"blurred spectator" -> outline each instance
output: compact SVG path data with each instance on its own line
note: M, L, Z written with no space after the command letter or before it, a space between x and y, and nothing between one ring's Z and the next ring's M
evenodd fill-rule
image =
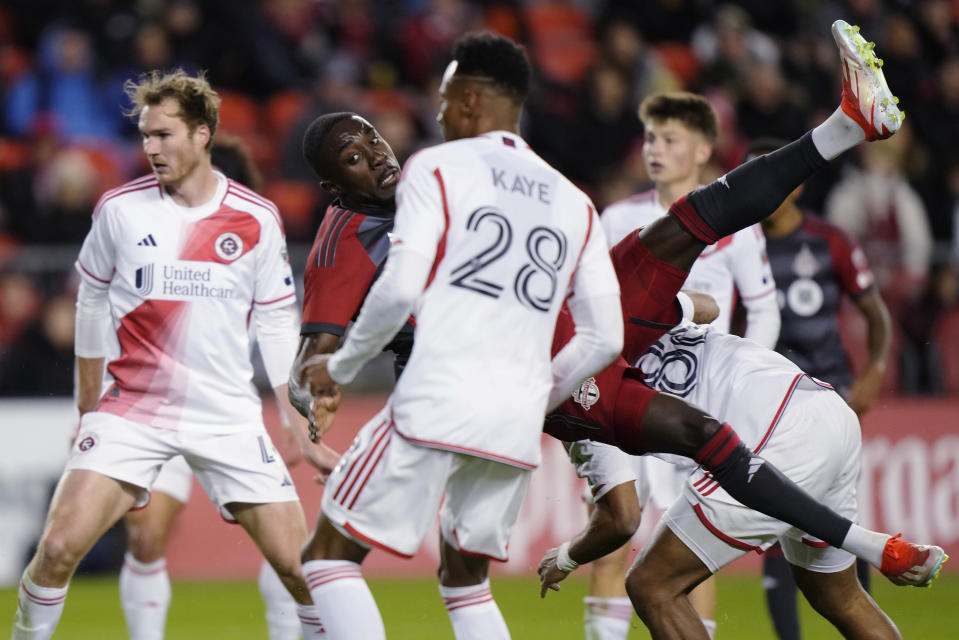
M0 359L0 396L34 396L71 395L73 391L74 356L73 352L74 330L74 304L72 296L60 295L46 304L40 318L27 327L14 345Z
M637 108L643 97L650 94L677 91L683 88L679 79L660 59L656 51L649 46L637 29L626 21L616 19L603 26L599 34L599 42L602 49L602 55L628 78L631 105Z
M81 243L90 227L90 217L101 191L99 178L90 156L82 150L75 148L63 148L56 153L49 163L39 168L34 185L34 190L37 206L35 215L23 222L23 241L35 243Z
M798 138L808 130L805 114L802 109L793 104L788 94L789 86L778 66L773 63L756 63L747 71L743 81L745 89L741 100L737 105L738 124L742 133L749 138L772 137L790 140Z
M700 90L704 91L709 88L722 88L734 99L738 98L738 90L744 80L748 79L757 62L767 65L778 64L780 52L777 45L771 38L753 28L748 14L739 6L728 4L717 9L713 22L701 24L693 34L692 49L703 64L699 79Z
M42 297L33 282L28 276L20 273L2 273L0 277L0 353L6 352L17 341L24 329L36 316L42 304Z
M906 180L903 169L903 157L910 139L908 126L904 126L897 135L889 139L860 147L861 169L851 168L827 197L825 214L829 220L860 238L881 290L890 305L912 292L922 291L932 255L933 243L925 208L917 193Z
M954 308L959 298L959 270L955 265L941 262L933 266L927 287L919 298L907 304L901 318L903 337L900 354L900 392L916 395L940 395L943 390L943 377L941 356L944 350L938 339L938 331L949 309Z
M63 139L93 138L111 141L118 140L126 123L117 113L117 105L126 104L119 83L107 81L108 77L100 73L92 50L90 36L70 24L55 24L47 29L40 42L36 64L30 72L22 76L10 90L5 108L6 125L12 133L22 136L44 129L52 131Z
M923 49L928 60L935 64L940 64L946 58L959 55L959 26L955 23L953 4L946 0L917 0L916 6Z

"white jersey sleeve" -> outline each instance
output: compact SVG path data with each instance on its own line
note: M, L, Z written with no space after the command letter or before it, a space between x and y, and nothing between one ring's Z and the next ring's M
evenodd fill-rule
M428 162L423 162L422 155L416 154L406 162L396 193L397 208L392 239L393 245L402 245L404 249L416 252L432 261L436 258L439 244L449 226L449 216L444 199L445 186Z
M780 317L775 292L775 284L767 254L765 238L758 224L735 233L731 256L730 267L734 282L747 313L747 323L745 336L769 348L773 348L779 335Z
M101 285L108 284L112 279L115 272L115 235L113 215L113 210L110 203L98 205L94 214L91 228L84 241L76 265L77 271L85 278Z
M254 303L257 309L268 309L290 305L296 303L295 288L284 235L278 217L261 225L261 238L255 250L257 251L254 290Z

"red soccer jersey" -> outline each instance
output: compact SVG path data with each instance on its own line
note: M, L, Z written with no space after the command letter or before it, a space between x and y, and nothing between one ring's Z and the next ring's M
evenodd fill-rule
M351 320L355 318L369 290L385 263L390 247L389 234L393 228L395 210L370 206L363 211L346 209L337 200L328 209L318 231L308 259L304 275L304 293L301 334L310 335L322 332L342 336ZM386 349L395 352L400 366L407 360L412 346L413 328L408 322Z

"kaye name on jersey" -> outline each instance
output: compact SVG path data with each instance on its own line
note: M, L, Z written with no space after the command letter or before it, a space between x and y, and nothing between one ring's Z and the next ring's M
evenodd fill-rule
M180 300L195 298L211 298L232 299L238 296L233 287L228 268L222 265L205 262L178 261L171 263L152 263L136 269L135 276L136 290L143 296L155 299Z

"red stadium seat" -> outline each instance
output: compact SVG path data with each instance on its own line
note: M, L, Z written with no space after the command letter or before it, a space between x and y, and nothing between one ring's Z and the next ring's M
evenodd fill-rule
M310 182L286 180L274 180L269 182L265 188L264 195L277 205L286 228L287 235L295 237L308 237L312 232L311 226L313 213L317 205L319 195L317 186Z

